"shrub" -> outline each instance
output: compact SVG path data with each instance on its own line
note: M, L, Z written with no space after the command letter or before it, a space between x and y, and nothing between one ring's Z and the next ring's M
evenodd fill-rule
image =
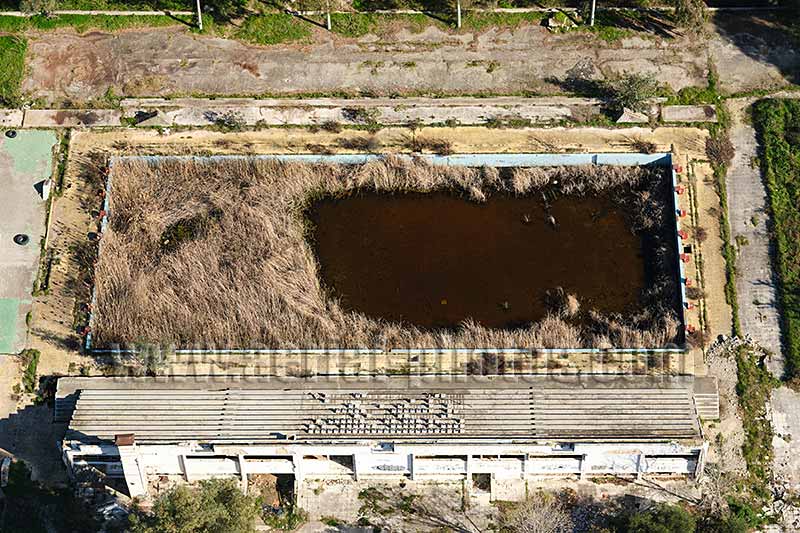
M444 156L453 154L453 149L452 144L449 140L429 138L417 136L414 136L405 143L406 148L414 152L422 152L427 151Z
M624 73L624 74L610 78L603 83L603 87L609 107L614 111L621 112L626 108L634 111L643 112L648 111L648 101L661 93L661 87L654 75L646 73Z
M623 516L617 529L618 533L693 533L696 529L696 521L694 516L680 506L665 504L659 504L645 512Z
M485 375L504 374L506 370L506 363L504 355L491 353L484 353L478 358L473 358L467 363L466 370L467 375Z
M25 349L19 355L21 363L24 369L22 379L25 392L30 393L35 393L37 377L37 369L40 356L40 351L33 349Z
M19 9L25 13L32 14L48 14L57 8L57 4L56 0L21 0L19 3Z
M342 127L338 122L334 121L325 121L320 127L321 129L330 133L338 133L342 131Z
M720 135L707 138L705 148L706 156L712 164L723 166L727 166L732 160L735 154L735 149L728 135Z
M642 153L651 154L657 152L657 146L655 143L638 138L631 143L631 147L638 152Z
M374 137L354 137L350 138L340 139L336 142L340 147L349 150L372 153L378 151L382 146L380 142Z
M567 533L573 531L574 524L569 510L561 500L550 494L538 493L524 501L504 519L506 530L515 533Z
M239 131L243 129L246 124L243 117L238 113L234 111L229 111L224 113L211 113L209 118L212 118L214 125L219 131L226 132Z
M702 0L675 0L675 11L674 20L678 25L688 29L697 30L701 29L706 20L706 3Z
M167 531L186 533L204 533L210 531L224 531L228 533L249 533L255 531L255 519L261 509L257 497L244 495L234 479L215 479L201 482L197 488L180 485L163 494L156 500L151 515L136 510L130 517L130 533L161 533Z
M342 113L345 119L351 122L364 124L368 124L376 121L378 116L378 111L374 109L360 108L343 108Z

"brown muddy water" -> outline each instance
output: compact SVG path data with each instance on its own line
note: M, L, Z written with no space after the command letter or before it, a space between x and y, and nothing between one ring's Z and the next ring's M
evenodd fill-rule
M623 213L607 197L561 197L546 208L541 198L494 195L481 204L448 193L396 194L360 193L342 199L324 198L311 205L306 214L313 226L310 237L324 285L346 310L362 312L366 315L425 328L452 328L469 317L488 328L515 328L543 318L547 314L546 291L559 287L577 296L583 310L594 309L606 313L636 311L645 279L642 239L630 230Z

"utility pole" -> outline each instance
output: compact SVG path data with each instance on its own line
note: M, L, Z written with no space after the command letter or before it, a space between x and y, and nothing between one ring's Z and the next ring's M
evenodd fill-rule
M203 29L202 14L200 0L196 0L197 16L198 28L201 32Z
M457 28L461 28L462 23L461 8L461 4L460 0L457 0Z
M327 0L326 3L327 12L326 13L326 20L327 30L330 31L332 30L330 3L330 0Z
M590 22L590 26L594 26L595 19L596 1L597 0L591 0L591 7Z

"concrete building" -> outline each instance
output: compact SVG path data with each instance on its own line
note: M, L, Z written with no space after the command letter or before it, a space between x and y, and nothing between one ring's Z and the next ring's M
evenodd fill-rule
M700 476L706 450L699 418L716 416L716 383L706 377L596 376L390 377L248 378L173 377L169 378L60 378L56 397L56 419L70 422L63 444L63 459L71 471L90 465L110 477L123 478L130 496L148 496L153 479L172 476L188 481L218 476L236 476L246 490L249 474L290 475L299 497L306 479L472 479L481 474L492 480L524 480L539 476L663 475Z

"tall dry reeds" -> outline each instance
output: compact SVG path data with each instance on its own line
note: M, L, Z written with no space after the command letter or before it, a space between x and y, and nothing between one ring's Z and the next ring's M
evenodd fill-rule
M250 158L215 160L195 158L118 159L113 167L109 225L103 237L103 251L96 268L96 297L94 329L96 345L148 342L207 348L376 348L529 347L552 348L590 346L642 347L663 345L676 339L678 324L668 307L653 308L647 318L629 319L592 314L590 327L579 327L560 311L526 328L511 330L487 329L469 320L456 330L425 331L408 325L387 322L344 310L320 285L315 257L305 238L304 210L314 198L345 195L358 189L390 192L452 190L480 202L497 191L523 195L546 189L557 194L605 194L636 205L634 221L639 228L664 211L651 191L663 178L660 171L634 167L565 167L509 169L432 166L420 160L411 161L389 157L356 166L300 163ZM660 288L654 296L667 294Z

